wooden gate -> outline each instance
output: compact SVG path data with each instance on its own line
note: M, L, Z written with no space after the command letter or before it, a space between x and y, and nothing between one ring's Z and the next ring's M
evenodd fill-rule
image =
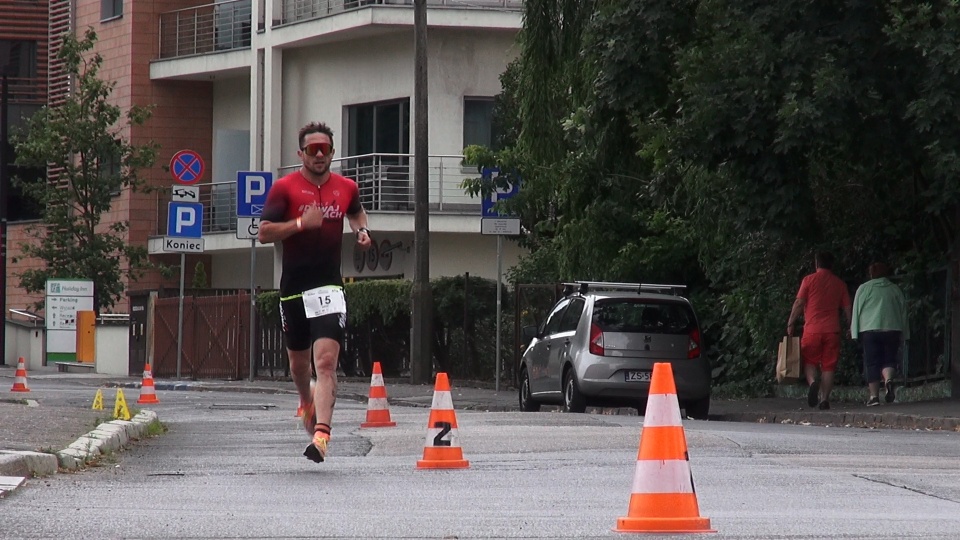
M248 292L228 296L184 297L183 334L180 373L181 378L200 379L208 378L231 379L243 379L249 375L249 365L250 297ZM177 345L179 297L157 299L155 309L155 341L153 375L157 377L177 377Z

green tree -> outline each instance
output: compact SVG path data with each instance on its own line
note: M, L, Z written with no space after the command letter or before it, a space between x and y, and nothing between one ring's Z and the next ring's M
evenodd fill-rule
M205 270L205 266L202 261L198 261L195 266L194 273L191 283L191 288L196 289L203 289L208 287L208 278Z
M927 2L847 0L841 2L677 0L538 0L526 2L520 55L501 78L503 92L494 111L505 134L499 153L476 147L464 149L468 162L508 172L491 183L476 179L464 183L470 193L484 193L523 178L520 194L503 206L520 215L528 232L523 240L532 253L510 272L513 280L530 281L561 279L668 280L690 284L713 363L715 380L756 392L769 387L774 352L801 277L812 270L812 253L825 248L838 254L837 272L853 288L865 279L866 266L878 259L892 263L915 306L929 310L928 327L942 332L944 322L930 283L950 263L960 261L960 159L960 122L954 105L960 98L960 5L949 0ZM856 383L858 367L848 362L846 383Z
M19 183L26 194L37 201L43 209L41 224L27 230L32 240L21 245L24 257L35 257L44 261L46 267L26 270L20 274L21 285L29 292L45 291L45 281L54 278L86 278L95 282L94 308L97 312L114 304L124 291L124 276L137 277L148 265L146 248L127 243L128 221L102 222L103 214L111 209L115 195L126 189L136 190L144 184L137 171L154 165L157 149L156 144L132 145L124 138L124 128L143 125L150 116L150 108L135 106L122 115L121 109L108 101L116 83L106 82L97 77L103 61L101 55L91 52L97 40L97 34L90 28L81 40L69 33L64 35L59 57L64 63L65 72L74 80L73 92L63 103L46 107L30 118L25 134L16 135L17 165L48 168L56 174L48 182Z

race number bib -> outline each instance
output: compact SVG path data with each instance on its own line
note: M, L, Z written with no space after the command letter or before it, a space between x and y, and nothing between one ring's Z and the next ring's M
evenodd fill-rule
M339 314L346 313L346 305L342 287L332 286L323 286L303 292L302 299L307 318L314 318L331 314Z

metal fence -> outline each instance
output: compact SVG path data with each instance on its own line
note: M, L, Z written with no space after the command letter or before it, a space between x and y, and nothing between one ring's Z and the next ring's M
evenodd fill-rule
M203 54L250 47L252 17L251 0L234 0L167 12L160 15L160 58L164 59ZM412 8L413 0L279 0L274 3L273 27L321 18L352 10L374 6L393 6L399 8ZM524 0L427 0L428 7L487 10L521 10ZM261 3L261 18L266 20L265 3ZM261 20L258 27L265 23Z
M347 11L372 6L413 6L413 0L283 0L280 4L281 13L278 21L278 25L288 24L308 20L326 17ZM427 0L427 5L432 8L439 7L443 8L476 9L502 9L519 10L523 5L523 0Z
M225 2L215 3L168 12L160 15L160 59L171 58L225 51L241 48L249 48L251 43L251 25L252 15L251 0L232 0Z

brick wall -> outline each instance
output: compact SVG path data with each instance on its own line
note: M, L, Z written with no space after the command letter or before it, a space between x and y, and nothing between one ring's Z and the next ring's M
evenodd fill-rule
M35 222L28 223L16 223L8 225L6 288L7 292L6 303L7 309L25 309L31 311L38 311L33 304L44 299L44 293L30 294L20 287L19 274L26 270L36 268L42 268L43 264L39 259L21 258L22 254L21 244L31 241L31 237L28 233L28 228L36 226Z
M155 167L140 172L148 185L168 187L174 182L166 169L173 154L185 148L193 149L209 159L212 151L212 83L201 81L151 81L149 77L150 62L159 57L159 14L204 3L184 1L124 2L124 16L117 20L99 23L99 1L81 0L78 7L78 29L92 24L99 34L97 50L105 59L101 78L117 82L112 98L125 112L131 105L152 106L152 116L147 124L123 134L134 144L144 144L150 141L160 144ZM129 221L128 241L132 244L145 246L149 237L157 234L158 212L158 193L123 193L116 201L109 219ZM179 275L165 280L158 271L150 271L127 288L139 290L178 286ZM211 271L208 257L189 256L187 260L188 285L197 260L206 260L207 274ZM155 262L168 265L179 265L179 256L155 256ZM211 181L208 171L200 182Z

